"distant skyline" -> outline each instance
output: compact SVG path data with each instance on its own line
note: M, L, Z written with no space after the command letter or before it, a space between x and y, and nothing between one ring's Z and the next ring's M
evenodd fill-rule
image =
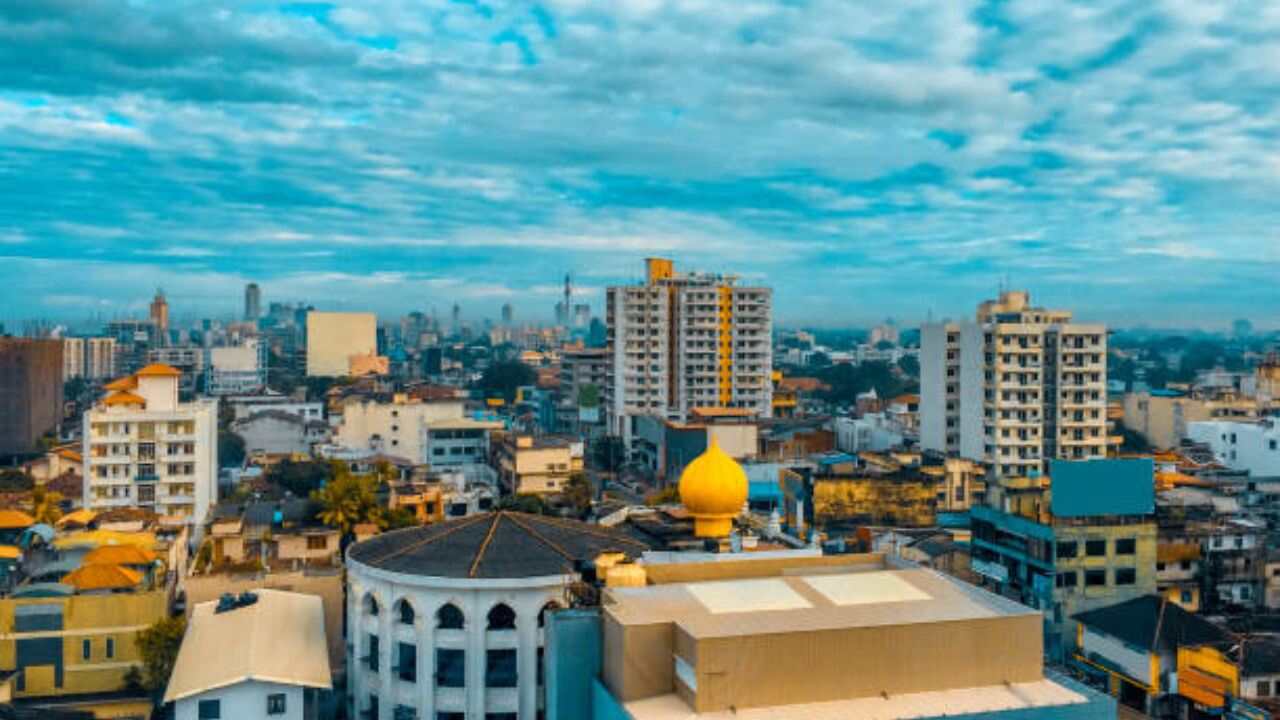
M461 304L467 318L498 317L502 303L514 303L517 320L549 320L567 271L599 314L605 285L638 279L645 255L672 256L681 268L733 273L775 289L777 321L788 325L866 326L891 316L907 327L927 317L967 317L1002 284L1031 290L1033 301L1115 326L1227 328L1242 316L1262 331L1280 328L1280 97L1274 75L1280 8L1264 1L1222 8L1193 0L1073 3L1056 0L854 3L843 0L620 0L614 3L367 0L357 3L8 0L0 8L0 322L19 330L22 319L141 315L156 286L166 288L175 316L239 314L246 282L260 283L264 302L307 300L322 309L367 309L386 315Z

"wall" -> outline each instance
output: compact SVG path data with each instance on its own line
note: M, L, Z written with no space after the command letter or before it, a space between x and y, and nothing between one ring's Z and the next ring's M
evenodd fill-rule
M62 416L63 386L63 342L59 340L34 340L0 337L0 455L31 451L43 434L56 428Z
M1117 639L1085 626L1081 635L1082 641L1081 653L1086 657L1095 655L1106 660L1108 665L1118 668L1131 678L1147 685L1151 685L1153 679L1150 654L1136 649Z
M546 648L545 652L546 674L546 716L555 720L588 720L593 717L593 701L602 665L601 654L602 632L599 610L562 610L549 614L546 625Z
M268 716L273 720L303 720L305 703L304 689L296 686L248 681L187 698L175 703L175 720L198 720L199 700L220 700L220 717L225 720L236 720L242 718L265 718L267 698L270 694L283 693L286 697L284 714Z
M307 376L339 377L348 375L350 357L354 355L376 355L376 315L369 313L336 313L310 312L307 316Z

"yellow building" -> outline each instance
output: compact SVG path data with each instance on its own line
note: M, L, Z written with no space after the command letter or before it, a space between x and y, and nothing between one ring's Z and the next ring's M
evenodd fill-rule
M314 311L307 314L307 376L338 377L346 375L351 371L351 359L356 356L377 356L376 332L377 318L373 313L335 313Z
M556 437L536 437L529 435L509 435L497 449L497 468L500 480L506 490L515 494L555 494L564 490L571 476L583 472L583 461L584 447L582 442Z
M126 687L126 676L132 668L141 670L141 659L135 641L136 635L167 615L167 599L165 590L129 592L88 591L76 594L68 588L55 586L31 586L0 600L0 674L14 673L12 690L14 699L71 696L121 691Z
M1155 448L1176 448L1182 439L1187 437L1187 423L1220 419L1253 418L1258 417L1258 402L1253 398L1230 396L1209 398L1192 396L1173 391L1158 390L1149 392L1125 394L1123 420L1126 429L1139 433Z

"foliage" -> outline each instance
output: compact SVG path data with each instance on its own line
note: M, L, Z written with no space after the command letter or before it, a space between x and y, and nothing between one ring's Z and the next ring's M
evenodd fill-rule
M903 355L898 362L898 368L907 376L913 378L919 378L920 374L920 366L918 358L912 355Z
M373 523L383 527L386 523L385 512L378 501L376 492L379 484L377 477L361 477L350 474L345 467L336 466L335 475L323 488L312 493L312 497L319 502L321 507L317 515L319 520L329 526L339 529L344 537L350 535L357 524Z
M824 400L843 405L853 405L858 395L874 388L880 398L891 398L903 392L908 386L894 373L893 368L886 362L867 362L856 365L843 363L824 368L816 373L820 380L831 388L821 393Z
M141 682L144 688L154 693L162 691L166 685L174 667L186 627L186 620L184 616L161 618L150 627L137 634L136 644L143 663Z
M534 495L510 495L502 498L497 504L497 510L520 512L531 514L550 514L548 507L541 497Z
M32 491L32 516L37 523L52 525L62 516L61 505L63 498L60 493L48 490L42 485L36 485Z
M386 529L391 530L417 526L419 523L413 512L405 508L398 508L387 513L385 521Z
M501 397L508 403L513 402L518 388L524 386L532 385L536 382L537 374L532 368L525 364L516 360L506 360L497 362L486 368L478 384L479 388L483 391L486 397Z
M600 406L600 390L595 384L586 384L581 387L578 395L577 402L578 406L584 408L594 408Z
M573 473L567 482L561 495L564 502L573 508L578 515L582 515L590 510L594 494L594 487L585 473Z
M2 469L0 472L0 492L4 492L9 493L30 491L35 485L34 479L29 475L19 470L13 469Z
M235 467L243 465L246 457L245 441L240 435L228 431L218 432L218 459L221 467Z
M76 377L68 380L64 383L64 398L66 401L77 402L84 396L88 388L88 381L81 377Z
M309 461L297 462L290 460L284 460L269 468L266 474L266 480L298 497L306 497L323 486L332 474L331 464L321 461Z
M649 506L654 506L676 504L680 503L679 487L675 485L671 485L664 488L649 493L645 498L645 504Z
M614 436L607 436L593 443L592 448L592 457L596 466L605 470L612 472L616 471L626 460L626 448L621 438Z

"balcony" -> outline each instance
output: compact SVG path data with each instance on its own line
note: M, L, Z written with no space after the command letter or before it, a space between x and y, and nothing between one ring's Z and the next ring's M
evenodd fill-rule
M159 481L159 476L154 473L141 473L135 476L134 481L137 483L155 483Z

